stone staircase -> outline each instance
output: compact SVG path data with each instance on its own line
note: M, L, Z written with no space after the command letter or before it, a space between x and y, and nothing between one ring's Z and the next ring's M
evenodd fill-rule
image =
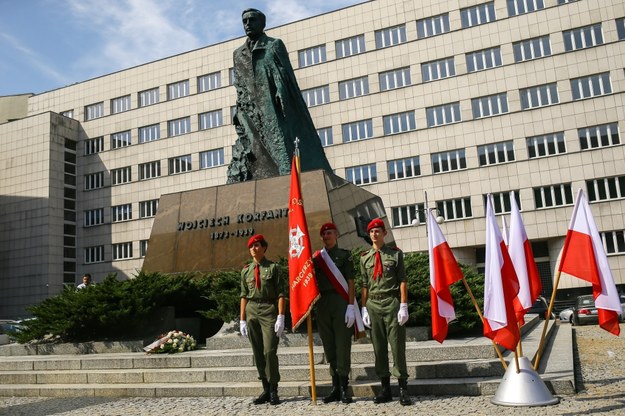
M240 348L241 338L232 334L230 345L235 348L226 348L227 338L208 343L205 349L171 355L149 355L142 352L128 352L129 349L139 349L137 345L77 345L35 348L13 345L0 347L0 396L36 396L59 397L94 396L107 397L140 396L144 397L241 396L257 396L260 389L250 347ZM504 373L503 367L489 340L483 337L446 340L442 346L435 341L408 341L407 346L407 359L410 376L409 390L412 395L493 395ZM570 326L552 323L548 331L549 342L541 360L540 376L554 394L574 394L572 343ZM282 381L279 386L281 396L311 396L308 347L300 344L296 333L282 338L279 354ZM354 396L368 397L376 394L379 384L374 371L372 346L365 341L353 344L351 384ZM331 384L321 345L313 347L317 396L322 397L329 392ZM532 360L537 349L544 322L532 318L523 328L523 354ZM513 359L513 354L505 353L506 362ZM220 349L212 349L212 344L221 345ZM107 352L113 348L123 352Z

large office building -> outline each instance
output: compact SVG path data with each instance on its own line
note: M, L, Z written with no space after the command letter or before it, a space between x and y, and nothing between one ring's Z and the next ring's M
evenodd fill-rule
M427 251L427 239L423 223L426 203L445 219L441 227L459 260L483 269L485 232L485 196L491 193L499 219L510 211L510 197L519 203L547 294L551 293L553 273L564 239L578 188L585 190L607 252L616 284L625 286L625 150L619 128L625 125L625 0L550 0L374 0L267 30L269 36L281 38L287 46L301 90L335 174L382 197L396 242L406 252ZM231 121L236 95L232 82L232 52L245 41L242 37L38 94L0 97L0 318L23 316L25 307L59 292L65 283L74 285L85 271L98 281L111 272L130 278L141 269L160 195L225 184L236 133ZM564 276L559 286L562 296L590 290L587 283Z

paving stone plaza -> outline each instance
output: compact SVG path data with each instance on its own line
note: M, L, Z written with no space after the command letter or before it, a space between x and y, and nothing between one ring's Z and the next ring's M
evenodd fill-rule
M61 415L83 416L142 415L164 414L169 416L216 415L389 415L413 414L424 415L533 415L622 415L625 411L625 339L610 334L596 326L574 327L574 348L576 395L562 395L558 404L545 407L516 407L498 406L491 403L492 396L471 396L445 397L421 396L415 397L415 406L402 407L397 400L387 404L377 405L367 398L356 397L353 404L323 404L320 399L314 406L309 399L297 397L282 397L283 403L277 406L264 405L253 406L249 397L206 398L199 397L173 398L113 398L91 397L65 398L29 397L10 397L0 398L0 415L26 415L30 416ZM557 360L558 356L552 356L549 360ZM623 323L620 329L625 330Z

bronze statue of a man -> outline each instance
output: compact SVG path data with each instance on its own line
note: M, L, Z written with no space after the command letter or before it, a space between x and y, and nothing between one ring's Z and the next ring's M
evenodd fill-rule
M243 45L234 51L234 83L237 93L236 111L233 120L238 137L234 146L232 159L228 168L228 183L232 183L289 174L291 167L291 158L295 149L294 140L298 137L301 156L301 167L303 171L321 169L332 171L324 152L310 114L301 94L286 48L281 40L269 37L264 32L266 19L264 14L256 9L245 9L242 14L242 20L247 39Z

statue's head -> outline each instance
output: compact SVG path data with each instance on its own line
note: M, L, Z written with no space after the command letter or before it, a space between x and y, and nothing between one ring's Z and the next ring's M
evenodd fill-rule
M254 39L261 35L265 27L266 21L266 17L260 10L252 8L247 8L242 13L242 20L245 32L248 37Z

